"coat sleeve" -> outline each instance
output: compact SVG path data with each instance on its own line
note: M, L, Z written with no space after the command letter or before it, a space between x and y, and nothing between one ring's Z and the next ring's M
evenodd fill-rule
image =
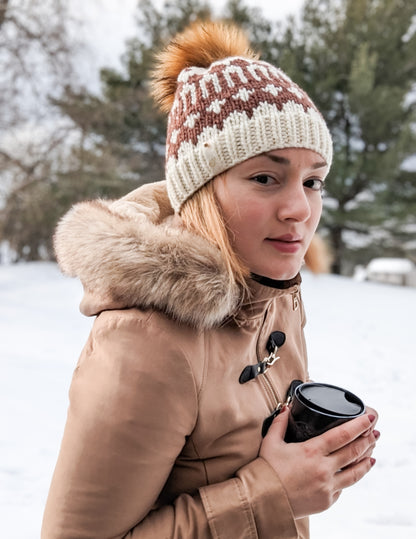
M61 447L46 505L41 535L41 539L133 539L204 538L249 539L274 537L294 539L298 534L285 493L272 469L259 457L237 471L235 477L220 483L203 487L194 495L182 494L171 504L154 509L159 495L181 450L197 419L197 389L191 368L183 352L170 345L169 336L138 319L112 313L112 318L105 314L98 317L75 371L70 390L70 405Z

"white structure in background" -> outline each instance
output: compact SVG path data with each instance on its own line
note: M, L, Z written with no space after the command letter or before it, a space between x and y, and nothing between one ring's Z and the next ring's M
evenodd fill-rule
M369 262L369 263L365 268L361 266L357 266L355 270L354 278L361 281L365 280L405 286L416 286L416 266L412 261L402 258L375 258Z

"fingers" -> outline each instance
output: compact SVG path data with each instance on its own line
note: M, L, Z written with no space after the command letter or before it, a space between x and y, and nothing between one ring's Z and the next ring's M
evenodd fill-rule
M337 491L342 489L347 488L353 485L363 478L371 469L374 465L376 461L374 458L366 458L351 465L344 469L339 471L336 475L335 480L335 487Z
M378 419L378 414L375 409L374 409L370 407L366 407L365 413L369 415L373 415L375 418L374 422L372 423L375 425Z
M371 456L379 434L374 428L376 414L368 413L307 441L288 444L284 442L290 411L285 407L274 420L260 447L259 455L275 470L285 488L294 513L297 518L323 511L335 502L341 494L342 490L358 482L372 467L375 461ZM371 430L368 436L363 435Z
M289 410L287 406L285 406L273 421L270 427L269 431L267 435L271 435L273 437L277 437L283 440L287 429L289 414Z
M357 418L347 422L326 432L319 437L319 442L323 444L324 449L327 455L333 453L346 446L365 433L371 430L372 426L377 418L374 414L366 414Z
M373 430L378 420L378 416L377 412L373 408L367 407L366 408L366 413L375 417L375 419L372 424L370 428L362 435L364 436L368 436Z
M366 458L370 457L375 447L378 438L380 434L378 431L374 431L368 437L361 436L346 446L328 456L334 461L335 469L339 470L344 469L351 465L359 462Z

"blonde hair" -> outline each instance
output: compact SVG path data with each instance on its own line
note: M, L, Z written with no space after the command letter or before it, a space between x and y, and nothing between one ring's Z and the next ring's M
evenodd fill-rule
M240 286L245 293L249 295L248 279L250 275L250 271L235 251L230 239L232 235L224 219L220 205L215 194L214 179L205 184L188 199L184 203L180 211L180 216L185 227L206 239L206 240L219 248L231 281ZM327 244L319 235L315 234L304 257L305 265L314 273L329 273L332 258ZM222 173L216 178L223 178L226 173Z
M329 247L326 241L319 235L316 232L306 252L304 259L306 265L310 271L316 274L323 273L329 273L333 258Z
M180 211L180 215L184 225L187 229L193 231L204 238L219 249L226 266L226 268L231 280L247 292L248 288L247 280L250 275L250 271L237 254L230 241L230 232L227 227L219 204L215 194L214 185L214 181L212 180L203 186L188 199L184 203Z

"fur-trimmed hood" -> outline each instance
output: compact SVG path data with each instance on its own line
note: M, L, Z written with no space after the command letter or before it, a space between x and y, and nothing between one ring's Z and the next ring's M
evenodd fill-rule
M165 312L179 321L201 328L210 328L220 323L235 310L240 298L240 292L237 286L231 282L218 249L202 238L184 229L177 223L167 195L165 182L158 182L140 187L122 199L115 201L96 200L76 204L59 222L54 239L55 251L60 268L67 275L80 278L85 293L80 310L87 315L94 315L104 310L129 307L152 308Z

